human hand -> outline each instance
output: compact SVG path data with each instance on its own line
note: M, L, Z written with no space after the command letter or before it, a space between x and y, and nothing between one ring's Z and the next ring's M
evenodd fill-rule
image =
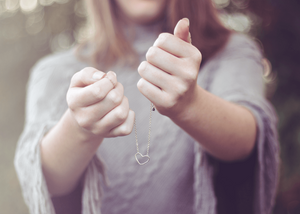
M139 91L150 100L161 114L171 117L178 115L188 109L193 100L196 96L197 78L202 57L198 49L191 44L191 37L189 31L189 19L182 19L177 24L174 30L174 35L167 33L160 34L152 47L150 47L146 55L147 61L142 62L137 70L142 77L137 84Z
M132 130L134 122L134 112L129 109L129 105L127 97L124 96L124 90L122 84L117 81L116 75L114 72L110 71L106 74L91 67L87 67L73 75L67 95L67 101L71 114L75 120L79 127L79 131L84 134L87 139L97 137L101 138L122 136L130 134Z

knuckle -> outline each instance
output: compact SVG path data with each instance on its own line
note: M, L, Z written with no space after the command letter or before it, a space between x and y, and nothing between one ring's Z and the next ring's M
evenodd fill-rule
M102 100L104 97L100 86L96 86L98 87L94 87L91 91L91 95L92 95L94 99L98 100Z
M142 78L138 81L137 85L137 89L138 87L139 91L143 91L145 84L144 83L144 79Z
M202 55L200 51L196 48L194 50L193 57L196 62L200 63L202 60Z
M89 131L93 134L95 135L99 135L103 134L103 130L99 129L100 128L95 125L97 124L93 124L89 127Z
M73 101L70 94L70 91L68 91L66 95L66 101L68 106L70 107L73 103L72 104Z
M178 100L179 97L183 97L186 93L188 89L188 87L186 85L180 84L178 85L177 85L175 89L177 94L177 96L176 96L172 99Z
M157 43L162 44L168 40L169 40L169 39L171 36L171 34L167 33L161 33L159 36L158 40L159 42Z
M100 124L96 122L95 122L91 124L90 125L88 131L97 136L101 135L105 135L103 134L107 133L108 130L104 127L103 126L100 122Z
M129 129L131 128L127 125L123 125L125 126L120 127L120 134L124 136L125 135L129 135L131 133L132 129Z
M89 119L85 117L77 117L77 122L79 126L87 130L89 130L91 128L91 124Z
M76 102L72 99L68 99L67 97L67 103L69 108L74 111L76 107L76 103L75 105Z
M185 74L185 80L189 86L191 84L196 80L197 76L197 73L195 72L189 72ZM184 87L186 87L185 85Z
M162 39L167 38L169 35L169 33L164 32L159 34L159 38Z
M115 116L118 121L121 122L125 121L127 117L127 113L124 108L120 106L121 107L116 108Z
M75 110L77 105L76 106L77 102L75 98L74 100L74 97L71 92L70 90L69 90L66 96L66 101L69 108L74 111Z
M175 96L171 98L169 102L170 104L169 109L170 107L170 109L175 107L178 101L178 96Z
M141 74L147 69L148 63L147 61L143 61L138 68L138 72Z
M110 91L107 97L110 101L111 102L115 105L115 106L120 104L122 100L122 96L120 96L115 90L111 90L113 91Z
M73 75L71 79L71 83L77 82L78 78L79 80L81 75L80 71L78 72L77 72Z
M154 59L157 52L157 48L153 46L151 46L148 50L146 54L146 57L147 61L152 61Z
M167 111L171 109L176 105L177 101L177 97L176 96L172 96L171 98L170 96L168 100L167 100L165 108Z
M87 73L95 70L95 68L91 67L87 67L83 68L80 72L85 73Z
M72 77L72 80L75 79L81 75L80 71L76 72Z
M98 70L92 67L86 67L82 69L79 73L80 73L80 77L85 79L87 78L91 78L93 73L94 73Z

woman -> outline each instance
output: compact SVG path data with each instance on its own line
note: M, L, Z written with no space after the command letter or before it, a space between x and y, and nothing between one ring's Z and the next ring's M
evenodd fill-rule
M220 24L211 1L159 0L89 0L89 12L96 34L78 52L82 61L71 51L42 59L34 68L29 83L28 92L26 125L17 149L15 162L26 201L32 213L81 213L139 213L248 213L270 213L273 204L277 181L278 153L276 133L276 117L272 108L263 97L263 88L261 55L254 43L246 37L229 31ZM236 183L223 183L222 174L225 168L225 175L230 174ZM151 114L148 122L150 102L156 110ZM73 206L82 200L82 207ZM149 130L148 145L145 139ZM136 125L136 133L130 133ZM228 200L229 195L236 197ZM245 171L235 171L241 168Z

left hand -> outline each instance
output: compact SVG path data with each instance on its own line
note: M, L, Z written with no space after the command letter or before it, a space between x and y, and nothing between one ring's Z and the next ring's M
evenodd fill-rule
M164 33L160 34L152 47L150 47L146 55L146 60L141 63L138 69L138 71L142 78L138 82L137 86L140 92L150 100L161 114L171 117L178 115L186 110L196 97L197 87L197 78L202 57L198 49L191 44L191 39L189 31L189 19L182 19L177 24L174 30L174 34Z

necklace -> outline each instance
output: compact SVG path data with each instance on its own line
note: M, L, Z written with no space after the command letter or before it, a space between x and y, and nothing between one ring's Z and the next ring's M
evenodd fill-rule
M135 135L136 145L137 153L135 154L135 158L137 162L139 165L143 165L149 162L150 160L149 152L150 146L151 130L152 111L155 111L155 107L154 106L152 102L150 105L149 121L149 125L148 138L147 151L146 155L142 155L139 151L138 142L137 132L136 123L136 118L134 122ZM141 163L138 159L138 156L141 156L142 158L146 158L146 161L142 162Z

